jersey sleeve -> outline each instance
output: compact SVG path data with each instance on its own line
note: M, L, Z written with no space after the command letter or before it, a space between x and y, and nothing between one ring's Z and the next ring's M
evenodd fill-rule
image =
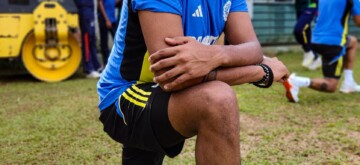
M247 3L246 5L246 0L232 0L231 9L230 7L230 12L248 12Z
M356 16L360 15L360 1L358 0L353 0L353 7L351 13L351 14Z
M134 12L137 12L139 10L145 10L155 12L162 12L175 14L180 15L182 15L182 6L180 0L131 0L132 4L132 8Z

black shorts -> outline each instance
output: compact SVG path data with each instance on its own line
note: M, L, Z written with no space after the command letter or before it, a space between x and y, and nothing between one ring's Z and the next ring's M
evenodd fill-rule
M312 44L312 48L314 51L322 56L322 70L324 77L329 78L341 79L340 78L342 73L343 67L343 57L341 57L336 61L332 63L329 63L335 58L341 54L343 50L344 47L338 46L327 45L321 44Z
M100 119L104 126L104 130L111 138L127 147L168 155L170 157L174 157L180 153L183 147L185 138L173 128L169 120L168 113L168 104L171 93L164 92L159 86L153 83L146 83L144 84L140 84L134 85L129 88L119 97L118 102L101 111L99 119ZM117 106L119 107L118 112L120 113L117 113ZM121 113L123 118L118 114Z

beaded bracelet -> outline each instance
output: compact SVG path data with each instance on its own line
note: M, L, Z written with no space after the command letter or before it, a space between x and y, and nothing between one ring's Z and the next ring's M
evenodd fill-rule
M262 79L256 82L253 82L252 84L260 88L268 88L272 85L273 81L274 78L273 73L271 69L268 65L264 64L258 64L259 67L260 65L263 69L265 73L265 74Z

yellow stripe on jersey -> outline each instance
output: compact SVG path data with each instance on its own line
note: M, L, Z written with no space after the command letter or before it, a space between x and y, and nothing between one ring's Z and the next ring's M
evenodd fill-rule
M344 31L342 35L341 47L342 46L344 46L345 45L347 41L348 27L348 22L350 14L349 12L346 16L346 18L344 24Z
M149 57L149 52L147 51L144 56L143 62L140 75L139 82L137 83L149 82L153 82L154 75L153 72L150 71L150 63L148 59Z
M137 86L133 85L132 88L133 89L137 92L143 95L148 96L152 93L151 92L147 92L143 90L138 88Z
M126 94L126 93L125 91L122 95L125 99L134 104L143 108L145 108L146 104L138 101L131 97Z
M149 100L147 99L149 98L141 96L134 92L133 92L129 87L126 91L132 96L137 99L142 101L146 101L145 102Z
M306 36L306 31L309 27L309 23L308 25L307 23L302 32L304 41L305 45L306 44L308 43L307 34Z
M343 57L341 57L338 61L336 68L335 75L336 76L340 76L341 74L342 69L343 65Z

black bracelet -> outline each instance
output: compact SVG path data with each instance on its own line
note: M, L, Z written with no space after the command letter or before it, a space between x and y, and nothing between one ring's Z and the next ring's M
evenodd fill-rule
M264 77L260 80L256 82L253 82L252 84L260 88L268 88L272 85L273 81L274 78L273 73L270 67L265 64L258 64L259 67L260 65L263 69L265 73Z
M216 80L217 74L217 69L215 69L211 71L204 77L202 82L213 81L211 80Z

